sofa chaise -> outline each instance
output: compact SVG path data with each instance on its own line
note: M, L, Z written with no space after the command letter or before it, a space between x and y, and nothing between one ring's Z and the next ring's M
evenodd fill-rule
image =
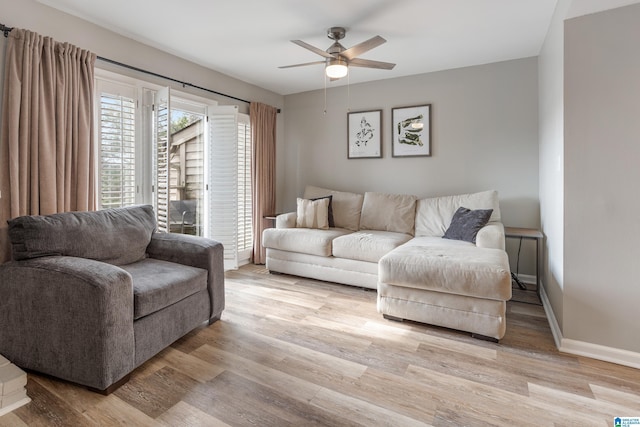
M43 216L23 216L8 221L13 260L0 266L0 353L20 367L64 379L107 394L125 382L133 370L194 328L206 322L212 323L219 319L225 305L222 244L209 239L179 234L155 233L156 219L151 206L136 206L91 212L72 212Z
M263 245L266 249L266 267L271 272L282 273L368 288L377 290L377 309L386 318L398 320L406 319L470 332L479 338L498 340L504 336L506 329L506 303L511 297L511 279L497 192L489 191L470 194L420 199L414 196L368 192L360 194L307 186L303 198L298 200L298 210L276 216L276 227L264 230ZM308 213L300 204L310 202L318 206L330 205L327 214L329 227L301 223L300 216ZM465 226L473 225L476 214L485 215L484 221L466 231ZM460 225L462 220L462 238L455 235L454 224Z

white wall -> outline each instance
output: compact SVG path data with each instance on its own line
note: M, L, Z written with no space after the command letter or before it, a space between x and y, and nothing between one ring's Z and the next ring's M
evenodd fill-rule
M539 57L539 112L540 200L541 226L544 236L543 285L560 329L563 325L563 305L564 237L564 65L564 20L572 0L559 0Z
M640 200L638 196L640 147L640 51L637 44L640 39L640 4L629 6L565 21L565 210L564 318L563 333L566 338L640 353L640 323L637 318L640 290L636 268L640 255Z
M307 184L354 192L375 191L413 194L421 197L456 194L492 189L499 190L503 222L508 226L539 227L538 176L538 142L537 63L536 57L373 82L327 90L327 114L323 115L324 91L315 91L285 96L285 178L278 190L279 207L286 211L295 209L295 198L301 195ZM432 157L412 158L391 158L391 108L432 103ZM347 159L347 105L352 111L383 109L383 159ZM535 273L531 256L525 246L520 273Z

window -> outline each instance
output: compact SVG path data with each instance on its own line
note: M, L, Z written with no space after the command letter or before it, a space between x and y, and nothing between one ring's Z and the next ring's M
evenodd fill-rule
M154 103L155 133L153 148L155 154L153 167L154 175L154 205L158 218L158 228L163 231L183 233L202 236L204 232L202 217L204 206L204 164L205 160L204 147L206 142L205 121L206 105L191 102L174 96L168 87L157 92Z
M225 248L225 268L235 268L250 258L252 247L251 182L251 135L248 115L239 114L236 106L216 107L216 102L175 92L140 81L97 70L96 87L97 132L100 145L99 205L101 209L138 204L153 204L156 212L159 230L172 232L202 235L221 241Z
M135 129L136 114L134 97L132 97L133 91L131 87L114 85L102 82L98 84L99 102L98 115L99 119L100 165L100 181L99 204L101 208L107 208L120 207L135 204L136 200Z

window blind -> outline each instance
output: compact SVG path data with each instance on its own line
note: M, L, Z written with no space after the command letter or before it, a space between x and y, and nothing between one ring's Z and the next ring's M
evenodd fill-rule
M208 194L207 224L208 236L222 243L224 247L224 256L225 270L238 268L238 138L238 116L237 107L233 106L211 107L208 112L209 140L207 156L208 160L207 172Z
M101 209L125 206L134 204L136 197L136 185L135 130L136 112L135 91L125 85L115 85L100 81L98 85L99 99L99 121L98 130L100 142L100 198L99 203Z
M154 163L153 167L154 175L154 206L156 213L158 230L168 232L169 228L169 171L170 125L171 121L170 114L171 109L169 88L163 88L157 92L154 104L154 131L155 135L153 147L154 157Z
M239 114L238 121L238 183L238 254L239 260L246 260L250 259L253 248L252 221L251 161L252 157L252 149L251 132L249 116L244 114Z

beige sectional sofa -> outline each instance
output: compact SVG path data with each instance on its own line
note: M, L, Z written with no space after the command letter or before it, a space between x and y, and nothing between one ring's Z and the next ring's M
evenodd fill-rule
M263 244L267 249L266 267L271 271L378 290L378 311L388 318L412 320L471 332L478 336L498 340L504 336L506 303L511 297L510 269L504 246L504 228L501 222L497 191L490 191L461 195L420 199L414 196L370 192L359 194L307 186L303 199L315 199L331 196L332 226L327 229L317 229L296 227L297 212L278 215L275 228L264 230ZM492 209L488 222L478 231L474 242L443 238L460 206L472 210Z

